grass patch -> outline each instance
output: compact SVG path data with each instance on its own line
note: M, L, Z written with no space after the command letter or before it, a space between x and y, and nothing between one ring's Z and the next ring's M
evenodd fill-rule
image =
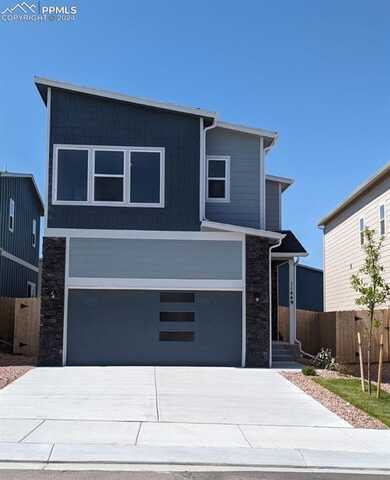
M362 392L360 379L354 379L326 378L316 377L313 380L330 391L371 416L376 418L390 428L390 394L382 390L380 399L376 399L376 386L372 384L372 393L371 398L367 392Z

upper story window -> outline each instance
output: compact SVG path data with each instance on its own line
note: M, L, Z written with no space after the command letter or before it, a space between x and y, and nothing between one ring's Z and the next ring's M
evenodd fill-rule
M10 232L14 232L15 220L15 203L13 199L11 197L9 200L9 215L8 222L9 230Z
M207 156L207 202L230 202L230 156Z
M365 227L364 222L364 218L360 218L359 223L359 227L360 241L360 245L364 245L364 233Z
M36 219L33 219L32 226L32 247L34 248L36 247L37 233L37 224Z
M56 145L54 151L53 174L53 204L76 205L96 205L138 207L164 207L165 159L165 149L158 147L112 147L76 146Z
M385 235L385 206L383 205L382 204L379 208L379 221L380 231L380 235Z

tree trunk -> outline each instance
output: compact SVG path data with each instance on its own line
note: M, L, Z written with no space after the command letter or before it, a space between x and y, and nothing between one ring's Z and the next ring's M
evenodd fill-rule
M372 341L372 337L373 319L374 313L372 310L370 313L370 317L369 334L368 340L367 361L367 370L368 388L368 392L370 396L372 391L371 384L371 353Z

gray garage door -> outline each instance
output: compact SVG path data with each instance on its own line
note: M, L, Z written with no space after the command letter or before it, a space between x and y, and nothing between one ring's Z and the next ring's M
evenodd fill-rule
M88 290L69 290L67 338L67 365L220 365L239 366L241 362L242 316L241 292L179 292Z

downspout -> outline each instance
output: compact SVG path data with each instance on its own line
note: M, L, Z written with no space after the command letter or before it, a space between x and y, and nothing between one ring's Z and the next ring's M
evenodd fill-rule
M285 236L284 234L281 239L279 239L277 243L271 246L270 245L269 252L269 333L270 331L269 338L269 349L270 353L269 358L269 366L271 369L272 365L272 267L271 269L272 265L271 266L272 260L272 250L280 246Z
M203 177L201 180L203 183L203 188L201 189L202 193L202 206L200 214L200 219L202 223L203 220L207 220L205 212L206 194L206 182L207 174L206 151L206 135L207 131L212 129L217 126L217 121L214 117L210 126L203 128L203 136L202 155L202 159L201 159L203 167Z
M295 333L295 342L298 346L301 356L305 356L310 358L312 359L316 358L314 356L306 352L302 349L302 344L298 338L297 339L296 332ZM298 264L300 259L301 258L297 257L296 258L294 261L295 267L294 269L295 273L295 277L296 275L296 267ZM296 295L296 278L295 280L295 297ZM295 300L296 302L296 297Z

